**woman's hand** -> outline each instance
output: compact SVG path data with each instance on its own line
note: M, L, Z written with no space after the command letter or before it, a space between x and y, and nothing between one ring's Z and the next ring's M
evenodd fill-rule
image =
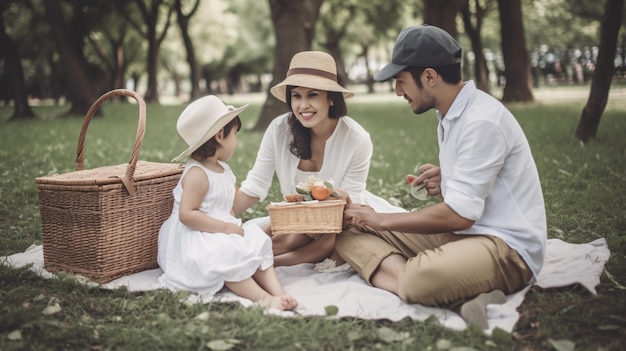
M336 188L336 189L333 190L338 194L339 198L339 199L343 199L345 200L347 204L351 204L352 202L348 191L341 189Z

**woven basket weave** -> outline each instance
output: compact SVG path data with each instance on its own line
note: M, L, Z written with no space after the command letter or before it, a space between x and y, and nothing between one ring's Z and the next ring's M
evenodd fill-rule
M80 132L76 160L76 172L40 177L36 179L39 197L45 269L51 272L63 271L82 275L100 283L105 283L127 274L157 267L158 233L161 225L171 214L173 199L172 191L180 178L183 168L182 164L137 161L145 130L145 101L136 93L130 90L118 89L104 94L92 105L85 118ZM127 164L84 170L83 153L85 138L89 122L104 101L117 96L128 96L137 100L139 107L139 119L138 128L130 160Z
M337 234L342 232L343 213L346 202L345 200L326 200L311 204L277 205L271 205L267 206L271 222L272 234Z

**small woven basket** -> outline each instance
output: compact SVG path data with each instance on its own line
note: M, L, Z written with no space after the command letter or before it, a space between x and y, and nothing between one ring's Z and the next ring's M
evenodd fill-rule
M105 283L127 274L157 267L158 233L161 225L171 214L173 202L173 191L184 169L182 164L137 161L145 130L145 102L136 92L122 89L117 89L104 94L92 105L85 118L80 132L76 160L76 171L67 173L40 177L35 180L37 184L41 219L45 270L52 272L62 271L87 277L98 283ZM106 100L118 96L129 96L137 100L139 107L139 124L129 164L102 167L89 170L83 170L83 148L88 125L100 105Z
M326 200L310 204L278 205L271 205L267 206L271 222L272 234L337 234L342 232L343 213L346 202L345 200Z

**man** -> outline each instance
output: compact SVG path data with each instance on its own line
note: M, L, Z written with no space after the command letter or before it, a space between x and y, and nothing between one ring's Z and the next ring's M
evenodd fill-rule
M461 47L449 34L437 27L425 25L406 28L400 33L394 47L391 61L373 77L377 82L395 78L395 94L405 98L415 113L420 114L434 108L438 118L439 167L431 165L423 166L413 185L425 183L429 195L442 197L441 202L416 211L403 213L378 213L368 206L350 205L345 210L345 218L348 228L338 237L336 247L340 255L371 285L393 292L406 302L447 307L459 313L469 323L488 329L485 305L505 302L505 295L518 291L535 280L542 266L547 236L544 202L537 170L525 135L512 114L496 99L477 89L473 81L461 82Z

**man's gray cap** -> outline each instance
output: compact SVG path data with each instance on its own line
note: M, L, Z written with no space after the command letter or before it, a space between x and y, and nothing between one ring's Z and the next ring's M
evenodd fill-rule
M404 29L399 34L393 49L391 62L374 75L374 81L385 81L391 78L409 66L424 67L435 67L453 64L461 62L461 48L457 41L449 34L441 28L429 25L408 27Z

